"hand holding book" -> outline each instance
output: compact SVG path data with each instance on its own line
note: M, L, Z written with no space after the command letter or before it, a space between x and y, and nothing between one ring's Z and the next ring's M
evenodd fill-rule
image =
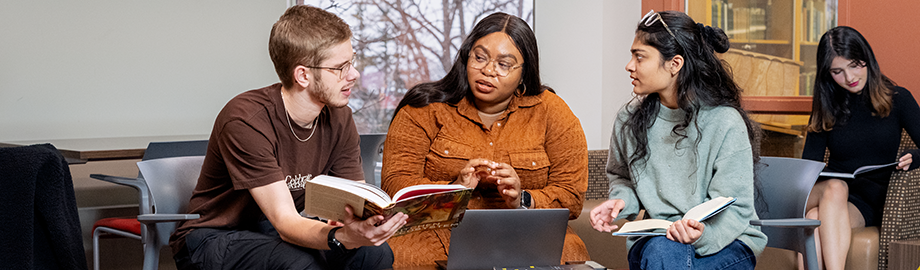
M421 230L450 227L456 226L460 217L465 211L472 192L470 188L460 185L418 185L405 188L396 193L392 198L378 187L368 184L332 176L320 175L312 179L305 184L305 213L332 220L342 221L348 218L344 210L346 205L352 208L355 216L361 219L366 219L380 214L385 217L384 222L397 213L404 213L409 216L408 223L395 234L398 235Z
M908 151L910 152L905 154L899 159L898 164L896 170L902 170L906 171L910 169L913 159L913 155L916 153L920 153L920 150L916 149L915 149Z
M672 223L666 230L666 237L670 240L685 244L691 244L701 237L705 227L704 223L691 219L682 219Z
M645 219L637 221L629 222L625 223L619 231L612 233L616 236L632 236L655 235L666 235L666 233L660 230L668 228L673 222L667 220L657 219ZM734 197L717 197L694 207L687 211L682 218L683 220L688 219L700 222L717 214L736 201Z
M335 234L334 238L338 242L337 246L347 249L352 249L363 246L378 246L382 244L397 233L406 223L408 216L402 213L397 213L385 221L382 216L375 216L369 219L362 220L355 216L351 208L346 206L345 210L348 216L344 222L345 223L329 220L329 224L339 228L337 233L334 228L329 234Z

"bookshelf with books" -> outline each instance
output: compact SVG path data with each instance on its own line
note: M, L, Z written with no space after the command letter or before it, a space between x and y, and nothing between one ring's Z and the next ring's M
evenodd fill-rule
M752 118L761 124L762 128L767 131L764 148L773 140L789 147L801 148L804 132L803 128L807 123L811 108L811 97L816 70L815 56L821 35L837 23L837 0L694 0L686 2L686 12L696 21L723 29L730 38L731 50L721 56L731 65L735 81L745 90L743 106L754 114ZM780 149L775 152L800 154L802 149ZM771 153L769 149L761 149L766 153Z
M688 7L690 15L696 20L723 29L730 38L733 48L785 58L794 59L793 40L793 27L782 27L783 23L792 21L794 15L791 5L780 4L779 1L722 0L712 0L708 1L693 1Z
M804 63L801 78L800 95L811 96L813 93L813 84L816 74L816 55L818 43L822 35L831 28L837 25L837 0L800 0L800 5L801 15L799 18L800 23L798 28L801 38L799 45L799 55Z
M745 54L753 53L777 57L786 63L798 63L799 69L797 81L790 89L770 89L761 95L771 96L778 95L811 96L811 90L816 67L815 56L818 40L825 31L837 24L837 0L700 0L702 1L687 1L687 13L696 20L723 29L729 37L733 48Z

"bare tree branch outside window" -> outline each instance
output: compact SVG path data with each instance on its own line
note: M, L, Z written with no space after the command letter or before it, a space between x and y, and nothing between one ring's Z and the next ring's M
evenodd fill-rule
M349 105L353 111L359 133L386 133L393 111L408 89L419 83L441 79L452 65L459 47L475 23L488 15L499 11L518 16L532 25L533 17L533 0L303 0L298 2L319 7L338 15L350 25L354 34L353 46L357 54L356 68L363 75L353 90Z

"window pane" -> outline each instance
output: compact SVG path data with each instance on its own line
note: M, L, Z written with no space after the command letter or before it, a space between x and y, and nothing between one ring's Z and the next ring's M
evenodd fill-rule
M362 75L353 92L349 104L353 111L359 133L386 133L393 111L408 89L419 83L441 79L453 64L458 48L476 22L488 15L499 11L518 16L533 26L533 0L501 1L479 0L447 1L404 0L400 1L384 0L361 0L343 1L321 0L305 0L304 3L325 9L343 18L352 28L354 39L353 45L357 53L356 68Z

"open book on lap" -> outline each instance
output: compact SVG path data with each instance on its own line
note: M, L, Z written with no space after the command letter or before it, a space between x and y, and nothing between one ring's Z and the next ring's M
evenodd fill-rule
M667 220L657 219L644 219L638 221L628 222L622 225L620 229L612 234L616 236L633 236L656 235L663 235L667 234L662 230L666 230L673 222ZM734 197L717 197L694 207L685 213L682 219L690 219L698 221L703 221L717 214L736 201Z
M343 221L346 215L345 206L350 205L357 217L364 219L377 215L382 215L388 219L400 211L409 216L407 224L397 231L396 236L410 232L430 229L454 227L466 209L473 190L461 185L419 185L407 187L396 193L392 198L379 187L364 183L332 176L320 175L305 183L305 213L332 220Z
M899 162L894 162L892 163L876 165L872 165L864 166L860 167L852 173L828 172L822 172L818 175L821 177L832 178L851 179L854 179L855 177L866 173L883 170L892 170L896 168Z

